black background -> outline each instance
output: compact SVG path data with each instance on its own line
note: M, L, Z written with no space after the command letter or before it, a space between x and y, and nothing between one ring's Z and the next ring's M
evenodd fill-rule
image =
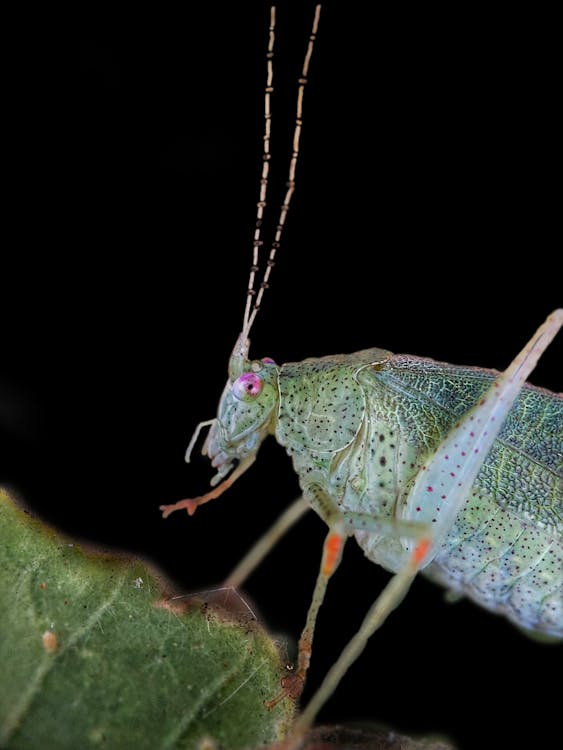
M150 10L119 17L112 12L89 16L76 32L79 60L71 55L57 75L37 70L41 102L31 126L44 160L22 180L39 203L25 218L8 274L0 403L4 441L0 480L51 521L72 534L146 554L189 591L218 584L255 539L299 492L289 460L272 439L262 447L257 464L222 498L198 510L193 519L179 513L162 522L157 506L205 491L211 470L203 458L185 466L182 456L196 423L213 417L226 374L228 356L241 325L260 170L268 4L246 3L222 7L206 4L180 14ZM487 11L376 10L369 22L360 4L328 4L325 8L308 87L297 190L270 288L252 334L252 354L282 361L376 346L457 363L504 368L550 311L561 303L560 276L553 263L561 246L555 197L556 79L549 17L494 17ZM491 747L528 737L544 741L560 726L551 682L561 650L532 643L504 621L468 603L445 605L441 590L421 579L365 652L318 718L323 721L375 720L407 732L443 732L464 747ZM303 625L317 569L325 528L311 514L273 553L245 588L270 629L296 639ZM320 616L306 699L353 632L389 576L366 561L351 541ZM297 80L312 15L312 3L278 8L269 228L274 226L286 179ZM546 354L531 380L560 391L561 336Z

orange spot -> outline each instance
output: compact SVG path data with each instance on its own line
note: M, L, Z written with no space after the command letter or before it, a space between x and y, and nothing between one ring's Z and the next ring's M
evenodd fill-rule
M41 584L40 582L40 587L43 591L46 587L46 584L43 582Z
M329 576L333 573L338 562L342 548L343 539L338 533L333 533L327 539L325 545L325 556L322 574L325 576Z
M44 650L48 653L53 653L57 650L58 642L56 634L48 630L43 633L42 638L42 642Z
M428 552L430 548L431 544L430 539L422 539L419 543L415 548L412 555L411 561L414 566L417 567L422 563Z

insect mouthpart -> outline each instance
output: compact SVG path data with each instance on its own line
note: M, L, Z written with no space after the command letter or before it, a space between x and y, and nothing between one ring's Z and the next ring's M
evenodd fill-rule
M221 444L224 442L222 438L222 431L220 422L216 418L211 425L206 439L202 449L202 455L207 455L211 461L211 465L218 470L210 482L211 486L215 486L231 471L234 466L233 461L237 459L224 450Z
M214 468L220 468L230 457L223 451L219 451L212 459L211 463Z

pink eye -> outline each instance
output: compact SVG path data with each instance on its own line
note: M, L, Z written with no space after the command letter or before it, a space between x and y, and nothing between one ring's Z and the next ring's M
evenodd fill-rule
M263 357L261 361L265 364L275 364L275 361L271 358L267 357Z
M250 400L258 396L261 391L263 383L262 380L256 373L251 372L243 374L234 382L232 387L233 393L238 400Z

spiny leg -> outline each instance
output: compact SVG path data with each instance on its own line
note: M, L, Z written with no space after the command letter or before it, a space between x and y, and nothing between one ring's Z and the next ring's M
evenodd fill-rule
M452 476L443 469L452 448L463 449L463 458L468 457L460 481L451 482L445 490L447 497L446 511L432 527L432 534L417 541L405 565L389 582L370 609L359 630L347 645L296 722L288 749L298 740L311 725L320 709L330 697L345 673L362 652L369 638L385 621L388 616L404 598L418 571L434 557L444 537L466 497L467 486L472 484L492 443L521 388L543 352L563 325L563 310L556 310L547 319L507 369L493 384L481 400L454 428L418 477L410 494L416 496L417 503L424 494L430 495L428 477L437 482L446 482L445 475ZM406 505L412 506L410 495Z
M304 514L310 507L304 498L300 497L290 505L257 542L253 546L228 576L224 584L227 587L239 588L258 566L279 540Z

